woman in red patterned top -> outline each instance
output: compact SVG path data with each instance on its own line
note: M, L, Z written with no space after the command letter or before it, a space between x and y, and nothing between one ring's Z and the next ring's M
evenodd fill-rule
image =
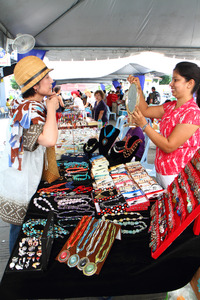
M191 158L200 146L200 110L198 106L200 106L200 69L196 64L188 62L180 62L175 67L170 85L172 92L172 94L177 100L165 103L163 105L155 106L148 106L144 98L140 83L138 78L131 76L128 79L130 83L135 83L138 87L140 98L140 102L133 115L133 121L142 128L156 146L157 145L155 162L157 181L165 188L169 185ZM145 117L161 119L160 126L160 134L153 129L146 121ZM193 96L196 91L196 103Z

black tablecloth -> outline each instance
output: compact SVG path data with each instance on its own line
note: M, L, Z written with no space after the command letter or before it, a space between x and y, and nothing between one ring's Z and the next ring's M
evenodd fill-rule
M41 298L49 299L56 298L85 297L94 296L110 295L114 296L119 295L129 295L159 293L177 289L184 286L190 281L200 265L200 237L193 234L193 222L173 243L160 257L155 260L151 256L149 245L150 236L147 229L135 235L122 235L122 240L115 240L110 252L109 253L99 275L95 275L88 277L76 268L70 268L66 265L55 260L56 257L65 243L67 238L63 239L59 238L54 240L48 267L46 271L21 271L5 272L2 279L0 287L0 298L5 300L10 299ZM41 217L38 212L31 202L27 214L26 219L33 217ZM149 218L149 210L141 213ZM146 219L148 227L151 219Z

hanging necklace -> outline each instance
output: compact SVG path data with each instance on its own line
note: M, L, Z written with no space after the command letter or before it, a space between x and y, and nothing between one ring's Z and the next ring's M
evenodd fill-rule
M115 236L116 228L114 224L110 223L108 227L108 229L104 238L104 240L98 252L95 257L95 262L88 262L84 268L83 270L83 274L87 276L90 276L97 272L97 264L103 261L105 258L114 240ZM107 242L110 231L111 231L110 239L109 240L109 244L107 248L101 253L106 243ZM100 255L101 254L101 257Z
M83 233L84 231L91 219L91 217L85 216L84 216L79 223L71 235L66 244L66 249L62 251L59 255L58 260L59 262L63 262L67 261L70 256L70 252L69 249L74 246L74 245Z
M95 250L101 239L103 235L105 230L106 230L108 223L107 221L103 222L102 220L97 226L97 227L93 235L89 244L86 249L86 257L81 258L77 266L77 267L79 270L83 270L85 266L89 261L89 260L88 256L92 254ZM97 237L96 243L94 244L96 237ZM99 237L98 235L99 233Z
M105 146L107 144L108 140L108 138L112 136L115 131L115 127L113 127L111 131L107 134L106 135L106 130L107 126L105 127L104 128L104 137L102 141L103 146Z
M71 256L70 257L67 263L69 267L75 267L78 263L80 258L79 257L78 253L84 249L85 247L85 246L90 239L100 222L100 220L94 223L92 230L85 240L81 248L80 249L81 244L86 236L94 220L94 217L93 217L87 228L84 233L82 237L78 243L76 249L76 253Z
M128 143L131 137L129 136L127 139L127 140L124 147L126 148L123 150L123 156L126 158L130 156L136 148L141 141L142 143L142 140L140 139L138 139L132 143L131 147L128 147Z

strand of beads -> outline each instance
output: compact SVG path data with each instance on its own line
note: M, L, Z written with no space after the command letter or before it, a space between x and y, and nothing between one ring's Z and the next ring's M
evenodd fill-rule
M33 201L34 204L37 208L47 212L51 210L52 211L56 210L54 208L49 201L45 198L40 197L38 198L34 198ZM37 203L40 202L38 201L43 202L47 204L49 208L47 208Z
M139 223L135 229L129 230L121 230L122 234L134 234L132 235L139 233L147 228L147 226L145 222L141 221L139 221Z
M37 226L40 227L45 227L47 220L45 219L30 219L23 223L22 228L23 233L27 236L30 236L41 237L43 233L43 229L39 229L34 228ZM48 233L48 236L55 237L55 238L62 237L62 235L66 235L70 232L63 228L55 224L54 224L53 228L50 229Z

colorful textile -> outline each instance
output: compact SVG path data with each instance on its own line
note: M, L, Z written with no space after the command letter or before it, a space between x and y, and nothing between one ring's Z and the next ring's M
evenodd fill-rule
M161 149L157 148L156 153L155 163L156 171L162 175L171 175L178 174L181 170L193 156L194 154L200 146L200 129L198 129L187 141L176 150L171 153L164 153ZM165 113L162 118L160 124L160 132L164 137L168 138L174 129L176 125L181 124L191 124L200 126L200 110L193 98L192 99L183 104L182 106L174 110L177 101L168 102L163 105Z
M23 153L23 129L28 129L32 125L38 124L42 125L45 123L46 115L46 107L43 103L31 100L23 100L20 104L17 100L14 104L13 102L14 108L12 111L12 120L10 126L10 138L9 142L11 147L11 154L9 158L9 166L17 168L19 170L21 170L22 161ZM18 160L18 164L15 164L16 160Z

